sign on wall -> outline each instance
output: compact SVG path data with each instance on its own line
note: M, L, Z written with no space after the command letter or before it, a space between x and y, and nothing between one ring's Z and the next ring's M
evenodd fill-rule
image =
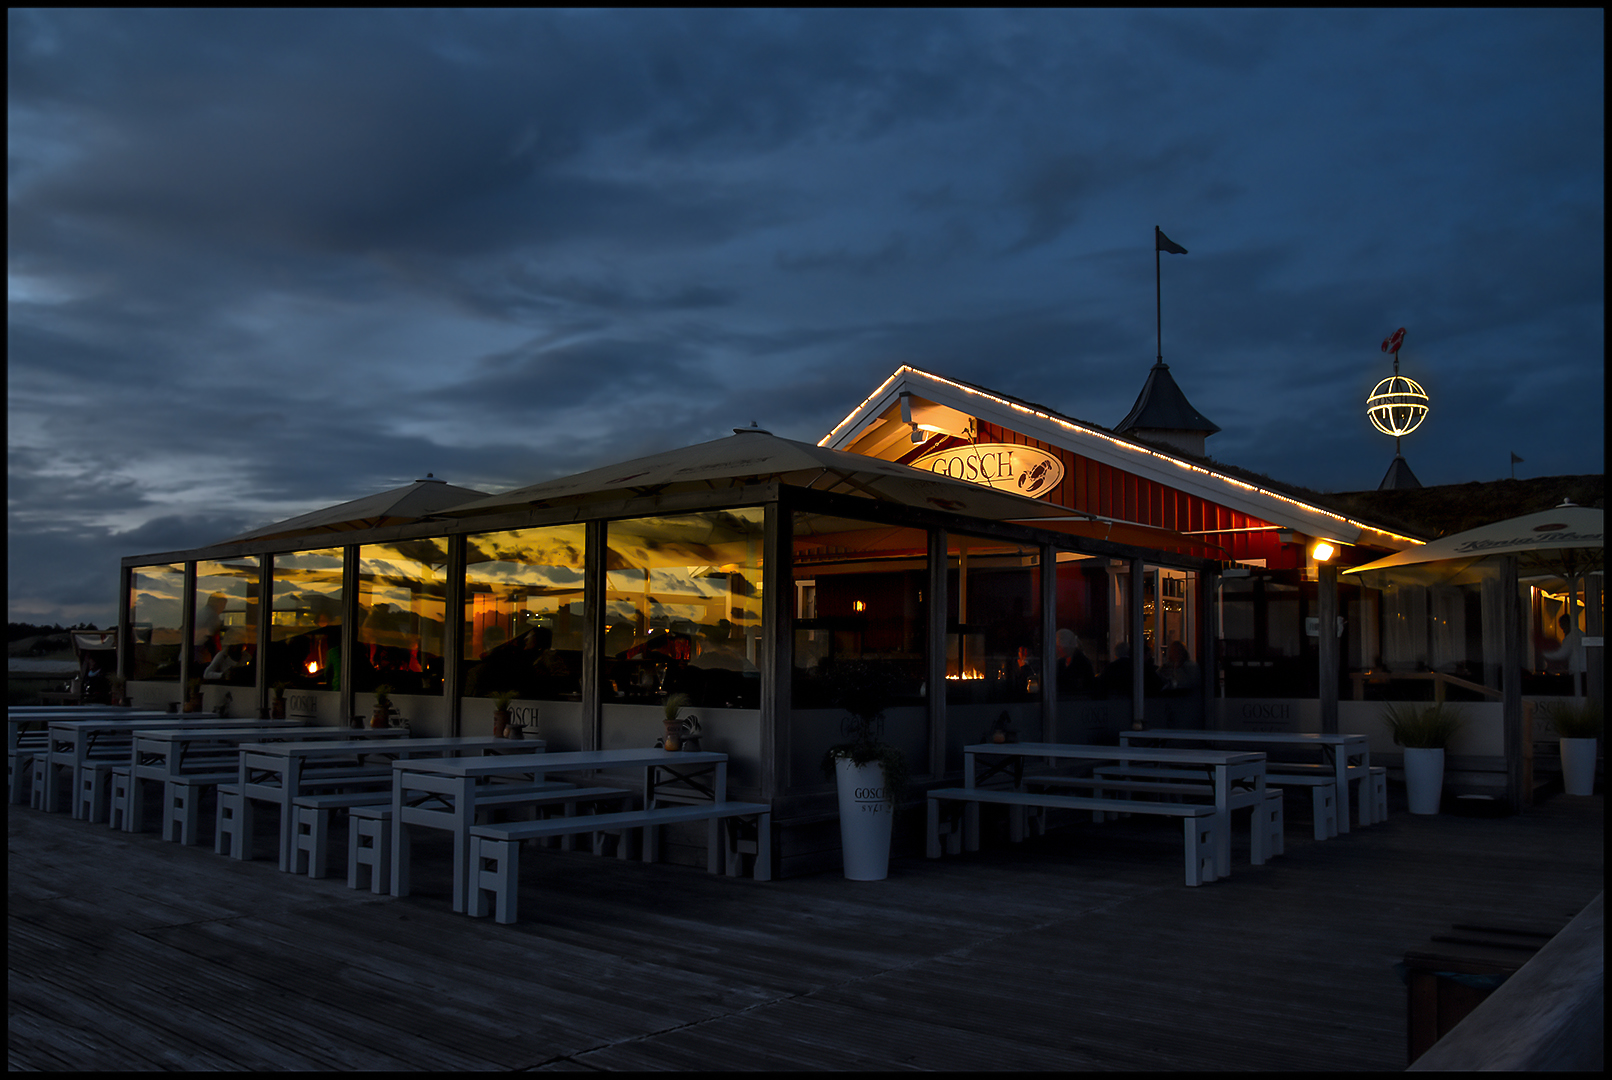
M1034 447L1002 443L982 443L955 447L923 456L911 463L913 467L950 477L1035 498L1044 498L1055 489L1064 476L1064 464L1054 455Z

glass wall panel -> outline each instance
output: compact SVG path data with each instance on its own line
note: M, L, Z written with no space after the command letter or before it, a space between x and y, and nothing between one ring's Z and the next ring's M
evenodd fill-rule
M1220 633L1218 674L1225 698L1313 698L1319 696L1319 639L1308 634L1307 618L1315 615L1317 584L1303 581L1300 570L1254 570L1249 577L1223 577L1217 603L1217 619Z
M464 636L461 694L483 698L514 690L522 700L580 701L584 622L584 585L585 525L579 523L468 536L463 622Z
M764 509L757 507L612 522L607 525L606 578L602 686L604 702L660 706L671 693L686 693L694 706L759 709L761 677L762 555L764 544Z
M987 740L999 729L1022 741L1041 741L1041 620L1039 548L949 533L946 659L948 769L962 767L962 745Z
M258 556L244 556L225 560L199 561L196 566L196 583L194 593L195 615L193 634L193 677L200 677L209 685L254 686L258 675L258 619L261 563Z
M290 689L340 691L342 672L341 642L344 606L343 551L340 547L273 555L271 562L272 587L269 641L267 651L267 674L270 684L283 683Z
M130 680L165 681L177 682L180 676L184 590L184 568L182 564L133 568L131 571L129 624L130 628L130 656L126 671Z
M1057 552L1056 595L1055 683L1057 706L1057 726L1051 736L1058 741L1090 743L1109 742L1104 733L1117 731L1121 721L1129 728L1129 705L1108 704L1099 677L1108 664L1112 625L1123 626L1124 610L1119 610L1117 625L1110 597L1111 590L1109 560L1070 552Z
M353 666L354 690L369 693L384 684L400 695L440 695L443 691L443 661L445 637L447 545L445 537L364 545L359 548L356 649Z
M888 698L881 737L904 750L913 776L931 772L926 698L927 640L928 535L925 530L798 512L793 517L793 707L790 724L790 785L823 785L818 763L829 746L848 738L846 711L838 704L859 685L873 684Z
M1144 682L1146 724L1151 727L1204 728L1203 677L1196 655L1199 638L1198 581L1197 573L1165 567L1148 567L1149 594L1144 596L1144 634L1151 663Z

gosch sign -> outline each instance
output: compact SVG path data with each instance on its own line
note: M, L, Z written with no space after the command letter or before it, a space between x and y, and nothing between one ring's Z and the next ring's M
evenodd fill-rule
M914 467L938 474L1032 497L1047 497L1064 477L1064 467L1058 457L1033 447L998 442L956 447L926 455L911 463Z

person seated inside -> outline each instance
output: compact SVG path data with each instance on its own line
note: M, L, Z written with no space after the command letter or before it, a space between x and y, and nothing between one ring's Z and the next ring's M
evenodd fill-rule
M209 681L221 681L226 680L232 670L245 665L245 661L240 658L240 645L229 645L219 651L213 658L203 673L202 678Z
M1185 691L1197 688L1201 678L1201 672L1198 665L1192 660L1182 641L1176 640L1169 644L1166 655L1166 666L1161 673L1167 690Z
M1055 642L1057 655L1056 666L1057 677L1056 686L1060 696L1083 696L1092 692L1095 681L1095 674L1092 664L1081 648L1078 637L1072 629L1064 628L1057 631Z

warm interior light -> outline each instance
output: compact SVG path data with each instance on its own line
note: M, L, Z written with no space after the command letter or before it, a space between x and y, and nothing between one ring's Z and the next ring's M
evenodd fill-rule
M855 600L852 604L853 610L858 613L865 612L867 606L865 601L859 600Z
M1333 544L1325 540L1317 541L1312 551L1313 559L1320 564L1330 561L1336 553L1337 549Z
M317 673L319 669L319 663L315 660L308 660L305 666L310 675Z

